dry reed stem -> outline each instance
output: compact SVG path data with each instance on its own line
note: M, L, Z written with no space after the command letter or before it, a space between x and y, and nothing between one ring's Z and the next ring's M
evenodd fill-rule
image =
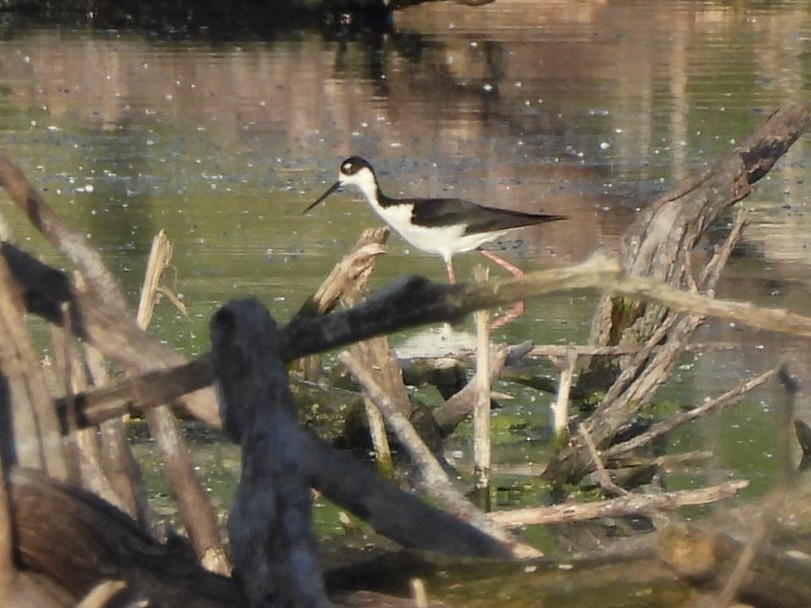
M474 484L476 489L485 497L489 497L491 458L490 417L491 411L490 352L490 333L489 322L490 316L487 309L483 309L475 313L475 319L477 335L476 364L476 387L477 393L473 411ZM477 282L487 282L489 275L488 269L481 265L477 265L474 270L474 277ZM484 504L488 506L490 501L485 499Z

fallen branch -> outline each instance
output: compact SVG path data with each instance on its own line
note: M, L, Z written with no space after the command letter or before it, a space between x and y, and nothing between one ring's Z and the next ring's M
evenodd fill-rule
M616 517L630 515L649 514L656 511L674 510L686 506L706 504L733 497L740 490L748 486L749 481L742 480L727 482L719 485L698 489L647 495L632 494L609 500L591 503L554 505L548 507L528 508L494 512L487 515L490 519L508 528L518 528L531 525L544 525L566 523L605 517Z

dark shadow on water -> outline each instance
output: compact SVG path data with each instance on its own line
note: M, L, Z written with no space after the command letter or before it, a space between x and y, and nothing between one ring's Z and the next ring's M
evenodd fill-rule
M242 1L237 2L180 0L176 1L75 2L47 3L24 0L17 2L0 0L0 38L10 37L27 28L55 27L114 31L123 29L142 32L151 37L170 40L203 39L225 41L239 39L268 40L283 38L292 31L300 29L320 29L329 37L346 37L362 32L382 33L390 30L392 23L391 11L379 0L339 0L328 2L321 0L272 0L262 3Z

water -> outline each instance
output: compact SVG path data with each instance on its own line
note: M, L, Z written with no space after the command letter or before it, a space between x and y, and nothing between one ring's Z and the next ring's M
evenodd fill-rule
M681 178L713 162L782 103L807 99L810 17L804 2L738 2L733 5L699 2L524 2L516 0L472 8L446 3L414 7L396 14L391 32L301 30L271 37L235 34L226 41L211 39L205 31L179 39L137 31L21 27L5 28L0 39L0 145L44 191L46 199L99 248L135 303L152 235L163 228L175 244L175 258L167 279L189 308L188 319L164 301L152 329L160 337L190 356L208 350L207 321L216 308L231 298L256 294L282 323L291 316L365 227L378 222L353 191L337 195L304 217L300 212L336 178L340 159L355 153L372 160L388 195L458 196L497 206L569 215L569 222L524 230L495 248L527 270L572 264L599 249L616 252L619 237L641 208ZM750 226L718 292L720 296L809 313L807 278L811 268L808 171L809 139L803 137L743 204L750 212ZM711 321L698 339L735 341L740 350L688 357L663 397L689 406L785 359L802 381L811 371L806 341ZM767 488L773 444L761 429L780 392L772 385L752 394L747 405L680 433L680 442L716 448L718 465L753 477L759 490ZM530 302L524 318L506 327L496 338L577 344L586 338L594 298L561 294ZM445 280L442 260L414 251L394 236L371 281L374 289L407 272ZM0 207L24 245L57 265L62 263L5 200ZM503 415L545 424L548 396L531 401L522 391ZM524 459L541 460L544 446L527 456L526 440L537 435L537 428L513 435ZM467 278L480 257L472 253L456 259L458 276Z

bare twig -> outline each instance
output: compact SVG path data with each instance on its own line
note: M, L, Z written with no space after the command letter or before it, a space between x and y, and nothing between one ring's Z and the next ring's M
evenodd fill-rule
M773 378L778 372L778 368L773 368L749 380L743 382L715 398L687 411L676 414L661 422L655 424L645 432L621 443L616 444L604 450L602 455L606 458L613 458L647 444L657 437L672 431L679 426L706 414L736 402L742 396Z
M614 483L604 465L599 452L588 430L582 422L579 426L579 431L595 465L599 483L603 490L621 495L626 495L630 494L627 490Z

